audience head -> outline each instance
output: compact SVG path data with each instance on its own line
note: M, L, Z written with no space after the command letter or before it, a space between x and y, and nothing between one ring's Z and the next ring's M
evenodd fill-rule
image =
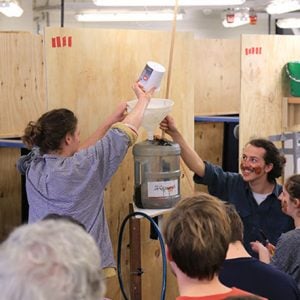
M300 215L300 174L296 174L289 177L286 181L283 187L283 192L280 194L279 199L281 200L281 204L283 212L291 216L292 217L299 217Z
M100 258L98 249L92 237L81 227L68 221L67 220L45 220L32 224L20 226L13 231L7 239L0 246L0 299L21 300L71 300L82 299L97 300L102 299L105 290L101 272L99 268L100 262Z
M68 221L77 225L81 227L85 230L86 230L85 225L80 222L71 216L67 215L62 215L54 213L51 213L47 215L42 219L45 220L63 220Z
M243 234L244 228L243 223L240 217L233 204L227 203L225 201L225 207L227 214L229 218L230 228L231 228L230 243L234 243L238 241L243 242Z
M195 279L204 280L211 280L218 272L226 256L230 238L230 227L228 217L225 210L224 203L218 199L205 193L200 193L193 197L181 200L171 212L165 222L163 231L165 240L167 247L167 256L171 266L175 263L177 268L189 277Z
M73 112L64 108L60 109L54 109L50 111L45 113L35 122L29 122L22 137L22 140L26 146L30 149L35 146L39 147L42 154L53 152L61 149L63 141L69 133L71 139L74 135L77 128L77 119Z

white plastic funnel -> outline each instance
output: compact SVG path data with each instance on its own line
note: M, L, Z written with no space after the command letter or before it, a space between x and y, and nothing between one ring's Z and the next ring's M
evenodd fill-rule
M158 125L164 118L172 109L173 104L174 106L174 101L170 100L171 99L152 98L149 103L145 111L142 122L142 127L147 131L148 139L149 140L153 140L154 131ZM128 112L130 112L136 104L138 100L127 101L127 108Z

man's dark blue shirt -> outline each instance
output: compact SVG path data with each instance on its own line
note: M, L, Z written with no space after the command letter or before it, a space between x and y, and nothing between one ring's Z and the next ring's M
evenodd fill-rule
M278 198L282 190L282 186L276 183L272 193L271 193L259 206L253 196L253 194L248 183L244 181L241 175L237 173L228 172L224 172L221 167L205 162L205 173L204 177L199 177L196 173L194 176L194 181L199 184L203 184L207 186L210 194L215 196L222 200L227 201L234 204L243 222L244 228L244 245L247 251L253 256L257 257L257 254L251 249L250 242L258 240L259 241L264 242L261 232L263 232L271 244L276 245L278 239L283 232L286 232L294 228L293 219L283 213L281 209L281 204Z
M296 300L300 300L300 294L296 283L292 277L271 265L266 264L252 257L238 257L240 258L226 259L223 264L220 271L219 276L220 281L225 285L229 287L235 287L272 300L284 300L282 299Z

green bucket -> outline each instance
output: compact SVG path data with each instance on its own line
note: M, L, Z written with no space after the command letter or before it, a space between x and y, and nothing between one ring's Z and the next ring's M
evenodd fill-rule
M286 65L286 72L290 80L290 91L291 95L296 97L300 97L300 61L295 61L291 62L288 62Z

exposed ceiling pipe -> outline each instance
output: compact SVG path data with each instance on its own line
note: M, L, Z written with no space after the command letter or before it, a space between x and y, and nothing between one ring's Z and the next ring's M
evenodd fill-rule
M65 10L73 10L75 11L87 9L97 9L97 6L91 2L65 2L64 5ZM37 12L42 11L60 10L61 9L61 5L59 4L49 4L49 1L47 1L45 5L36 5L36 1L35 4L33 6L33 10Z
M64 0L61 0L61 27L64 27Z

